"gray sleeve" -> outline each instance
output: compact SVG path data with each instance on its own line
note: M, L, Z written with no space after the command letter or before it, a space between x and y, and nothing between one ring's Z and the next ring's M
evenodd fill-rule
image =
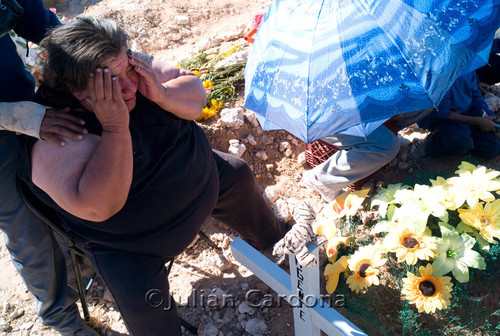
M40 126L45 113L46 107L39 104L27 101L19 102L10 103L2 102L0 104L0 130L5 130L12 131L28 135L39 139Z
M154 58L152 55L150 55L138 52L132 51L133 54L136 55L141 58L148 63L150 67Z

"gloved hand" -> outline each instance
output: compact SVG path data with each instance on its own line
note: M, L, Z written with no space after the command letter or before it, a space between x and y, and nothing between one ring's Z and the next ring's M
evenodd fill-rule
M282 262L286 254L294 254L299 264L304 267L309 267L314 266L318 262L316 257L308 252L306 245L310 241L322 246L327 241L325 237L317 235L313 232L311 225L315 221L316 217L314 209L306 202L304 201L294 208L293 217L296 223L285 235L282 239L275 244L273 250L273 255L278 258L278 264Z

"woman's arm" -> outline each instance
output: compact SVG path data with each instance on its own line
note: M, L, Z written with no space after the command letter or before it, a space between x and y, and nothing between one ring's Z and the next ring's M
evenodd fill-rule
M154 58L151 65L144 60L133 53L129 53L129 63L134 66L136 71L140 76L139 90L144 96L157 104L164 109L183 119L192 120L196 119L200 114L206 102L206 93L201 82L197 76L192 72L155 59Z
M129 112L121 96L120 88L117 80L113 80L109 72L97 70L95 76L91 77L89 81L90 95L95 113L103 128L102 136L86 135L83 140L79 141L68 140L67 145L63 147L57 146L47 142L37 142L31 154L32 166L32 178L34 183L43 190L60 206L68 212L83 219L99 222L104 221L119 211L126 202L132 179L133 167L132 143L129 128Z

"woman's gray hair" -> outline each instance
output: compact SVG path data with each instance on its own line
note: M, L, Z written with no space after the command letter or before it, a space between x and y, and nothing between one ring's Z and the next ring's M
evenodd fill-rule
M87 87L89 76L105 58L118 56L127 45L128 36L122 28L112 21L85 16L79 16L68 23L55 28L39 43L45 59L42 72L43 82L49 87L60 90L65 87L75 91L83 90Z

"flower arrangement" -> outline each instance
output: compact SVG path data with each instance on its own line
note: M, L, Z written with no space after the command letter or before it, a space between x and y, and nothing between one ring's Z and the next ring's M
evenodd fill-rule
M237 90L244 85L244 79L243 74L245 63L240 61L226 65L220 66L220 62L237 52L241 51L243 47L239 45L235 45L230 50L221 53L217 52L202 52L183 62L179 66L185 69L189 69L195 73L201 80L207 94L207 103L197 121L206 120L216 115L219 110L223 108L223 103L233 99Z
M431 314L457 305L453 303L455 290L470 284L471 278L470 273L486 270L489 260L498 260L500 233L500 199L495 199L500 192L500 172L466 162L462 162L454 176L446 179L442 177L431 179L429 185L416 184L412 187L401 184L394 184L384 188L372 198L370 207L378 212L379 220L370 230L370 244L356 243L355 235L357 223L352 222L367 196L367 191L347 192L330 204L324 216L320 216L314 228L315 233L325 236L328 240L326 251L328 259L324 272L327 292L331 294L335 292L339 283L339 277L343 275L350 290L359 293L368 293L371 287L381 284L381 272L387 279L389 274L401 273L392 285L400 291L399 300L404 302L405 317L399 317L408 320L408 306L415 306L419 313ZM338 248L342 242L347 246L339 253ZM500 309L492 314L500 315ZM500 322L495 329L500 331Z
M28 70L37 78L40 76L41 61L39 57L39 49L38 45L27 41L19 36L12 30L8 33L14 42L19 56Z

